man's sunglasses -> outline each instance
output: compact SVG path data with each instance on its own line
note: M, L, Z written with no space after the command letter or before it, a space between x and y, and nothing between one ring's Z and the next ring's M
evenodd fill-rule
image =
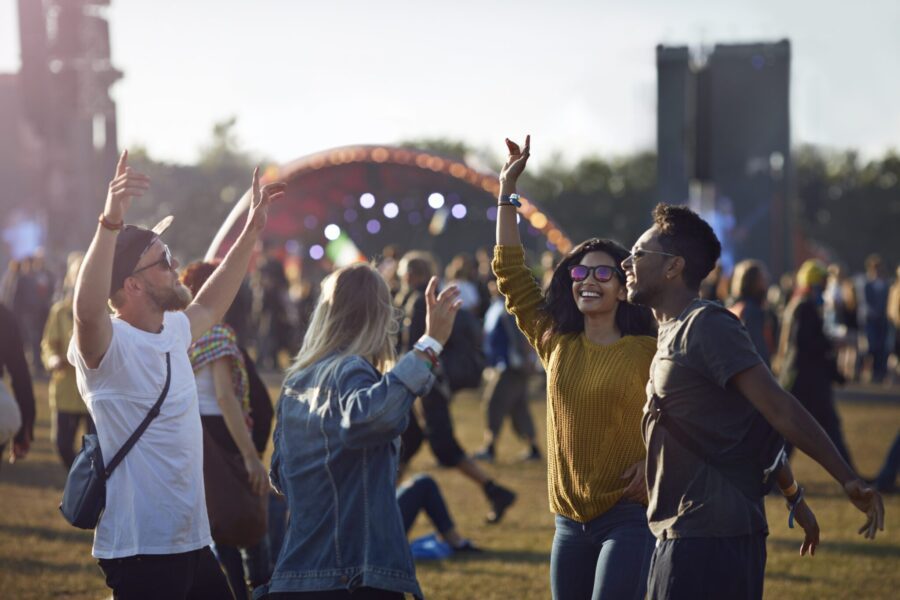
M619 271L616 267L605 265L589 266L577 264L569 267L569 274L573 282L581 282L587 279L593 273L594 279L600 282L608 282L615 276L622 277Z
M680 255L678 255L666 252L661 251L657 251L641 248L634 248L631 253L623 262L633 262L638 259L642 258L648 254L656 254L671 257L676 257Z
M150 264L135 270L131 273L134 275L145 270L158 266L162 266L168 270L173 270L174 263L171 252L168 246L164 244L164 254L160 259Z

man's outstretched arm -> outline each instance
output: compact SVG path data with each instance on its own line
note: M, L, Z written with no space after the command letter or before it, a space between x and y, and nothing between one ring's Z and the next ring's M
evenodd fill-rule
M185 312L190 322L192 338L195 340L223 319L235 296L247 271L251 255L259 234L264 229L270 204L285 195L286 183L270 183L260 189L258 166L253 173L250 207L246 224L240 235L222 262L209 278Z
M99 224L79 272L74 291L74 339L80 353L89 368L96 368L108 349L112 336L112 327L107 307L111 282L117 232ZM141 197L149 188L149 178L127 167L127 149L119 158L114 179L110 183L103 214L104 219L110 224L122 224L132 197Z
M789 442L806 453L823 467L842 485L850 500L856 507L867 515L867 523L859 530L868 538L874 538L877 530L883 530L884 512L883 502L880 495L857 475L841 456L823 429L795 397L782 389L765 366L760 364L734 376L729 382L753 404L773 427Z

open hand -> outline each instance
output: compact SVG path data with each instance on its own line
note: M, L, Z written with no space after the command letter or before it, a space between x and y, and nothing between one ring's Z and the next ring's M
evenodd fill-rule
M260 189L259 172L258 165L254 170L252 180L250 207L246 227L246 229L257 232L261 231L265 228L269 207L272 202L283 199L285 196L287 184L283 182L275 182L267 184Z
M450 336L456 315L462 304L459 289L453 285L447 287L440 294L436 295L438 277L431 277L426 290L426 304L427 308L426 321L426 334L433 338L444 346Z
M805 556L808 552L810 556L814 556L816 548L819 544L820 529L814 514L804 499L801 500L794 510L794 518L797 523L805 532L805 538L801 546L800 552L800 556Z
M862 512L866 514L867 518L866 523L857 531L867 539L874 539L878 530L884 531L884 507L882 497L876 490L859 479L854 479L844 485L845 492L852 503Z
M128 151L124 150L119 159L116 168L116 174L110 183L104 213L107 219L114 223L123 222L132 198L141 196L150 188L150 180L148 176L138 172L127 166Z
M530 155L530 135L527 135L524 148L520 150L519 145L509 139L505 140L509 154L506 162L501 170L499 179L501 183L514 188L518 178L524 170Z
M254 494L261 496L265 494L269 484L268 475L264 466L260 459L256 455L252 456L244 457L244 465L248 473L248 481Z
M630 480L623 493L623 498L635 501L646 505L648 501L647 490L647 486L645 476L645 461L642 460L628 467L622 475L620 479L628 479Z

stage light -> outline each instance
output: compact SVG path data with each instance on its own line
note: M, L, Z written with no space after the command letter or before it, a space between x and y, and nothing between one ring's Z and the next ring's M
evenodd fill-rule
M335 240L339 237L341 232L340 227L334 224L330 224L325 227L324 232L325 237L330 240Z
M369 193L363 193L360 197L359 201L361 206L367 209L372 208L375 204L375 198L373 194Z
M324 248L320 245L317 244L310 247L309 252L309 256L314 260L320 260L324 255Z
M534 212L529 219L532 226L537 229L543 229L547 225L548 221L547 217L543 213L539 212Z
M387 202L383 208L383 213L387 218L392 219L396 217L399 213L399 209L398 205L393 202Z
M496 206L489 206L486 211L486 216L489 221L496 221L497 217L497 212L498 210Z
M428 203L430 207L436 210L441 208L444 204L444 196L438 192L434 192L428 196Z
M303 220L304 226L308 229L312 229L316 228L318 224L318 218L314 215L306 215Z
M462 219L466 216L467 212L465 205L461 204L455 204L451 209L451 213L454 218L458 219Z
M349 223L355 222L357 218L358 214L356 210L348 208L344 212L344 220Z
M376 219L372 219L367 222L366 227L367 231L371 234L376 234L380 231L381 227L380 222Z

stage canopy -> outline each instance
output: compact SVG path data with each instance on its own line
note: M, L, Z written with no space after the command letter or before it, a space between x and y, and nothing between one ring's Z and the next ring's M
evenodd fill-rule
M348 146L317 153L265 171L262 182L281 180L288 183L286 199L272 206L262 241L269 247L281 247L287 254L314 261L326 260L339 266L355 260L377 257L387 245L397 245L401 252L414 249L429 250L444 262L458 252L473 252L479 247L493 247L495 236L497 174L473 169L462 161L411 148L380 146ZM519 211L524 245L537 253L547 249L567 252L572 244L557 225L530 200L523 198ZM249 201L249 189L237 203L217 233L206 254L207 259L223 256L243 225Z

